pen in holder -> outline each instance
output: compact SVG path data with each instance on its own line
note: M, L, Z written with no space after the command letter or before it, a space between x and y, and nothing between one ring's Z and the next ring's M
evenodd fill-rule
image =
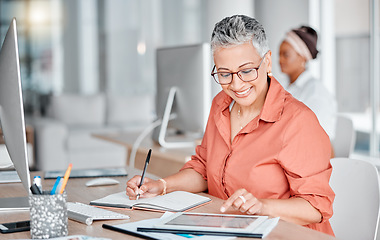
M56 194L52 195L44 194L33 194L29 195L30 213L30 221L31 237L34 239L45 239L49 238L67 236L68 234L68 221L66 200L67 196L66 191L62 194Z

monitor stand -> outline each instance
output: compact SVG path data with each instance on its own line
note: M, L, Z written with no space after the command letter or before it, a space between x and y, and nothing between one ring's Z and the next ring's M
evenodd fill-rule
M195 142L193 141L170 141L170 142L166 140L166 135L167 131L168 123L173 115L171 112L177 90L175 87L171 87L169 92L167 101L162 121L160 130L159 132L158 141L161 146L165 148L184 148L195 147Z

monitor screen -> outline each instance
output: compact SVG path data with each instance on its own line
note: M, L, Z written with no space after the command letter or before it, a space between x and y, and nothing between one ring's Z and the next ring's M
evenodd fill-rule
M184 46L161 48L157 49L157 74L156 111L159 119L164 119L165 110L170 109L170 114L176 117L168 122L167 129L174 129L174 132L178 132L190 138L198 139L202 137L205 129L213 96L221 89L217 84L213 82L210 74L212 66L212 62L210 45L207 43L193 45ZM158 127L153 135L157 139L157 133L166 127L163 123L160 130ZM170 91L174 90L171 96ZM162 146L163 144L158 140Z
M24 116L22 93L21 84L19 59L17 38L16 19L12 19L12 20L0 51L0 122L3 133L5 144L10 157L19 176L26 190L29 192L30 184L30 177L27 154L26 135Z

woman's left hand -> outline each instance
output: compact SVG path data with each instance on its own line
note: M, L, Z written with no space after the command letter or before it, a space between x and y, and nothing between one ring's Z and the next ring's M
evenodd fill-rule
M225 212L228 208L232 207L236 210L240 211L240 212L252 215L253 214L260 214L262 210L263 206L263 204L260 200L255 197L245 189L239 189L224 202L220 209L221 212Z

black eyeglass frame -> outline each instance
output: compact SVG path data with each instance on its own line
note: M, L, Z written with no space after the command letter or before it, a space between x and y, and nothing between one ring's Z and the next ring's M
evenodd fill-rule
M266 52L260 62L258 67L254 68L248 68L240 70L236 72L214 72L216 66L215 64L211 72L211 75L215 81L217 83L221 85L227 85L232 83L233 79L233 75L236 74L239 78L241 80L244 82L250 82L255 81L258 77L258 71L261 66L262 63L266 56L266 54L269 52ZM230 73L231 75L231 81L227 83L221 83L216 79L214 75L219 73ZM242 71L244 71L251 70L249 69L255 70L257 74L256 73L256 78L251 80L243 80L241 76L240 75Z

